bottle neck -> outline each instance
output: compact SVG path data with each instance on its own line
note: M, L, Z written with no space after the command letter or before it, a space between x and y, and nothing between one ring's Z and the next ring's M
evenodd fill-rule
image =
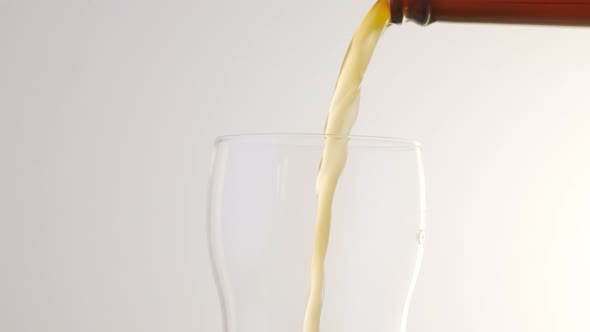
M573 25L590 26L590 0L462 0L390 0L392 22L400 24L405 19L414 21L419 24L426 25L435 21L458 22L497 23L533 24L556 25Z

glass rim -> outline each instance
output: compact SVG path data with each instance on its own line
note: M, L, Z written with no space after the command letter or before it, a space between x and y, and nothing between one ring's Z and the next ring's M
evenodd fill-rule
M339 139L348 140L353 145L374 146L402 148L419 149L422 143L414 140L400 138L380 136L350 135L336 135L313 133L247 133L245 134L234 134L218 136L214 141L214 145L236 141L241 142L247 141L270 142L287 142L289 141L302 142L302 140L308 140L324 141L327 139Z

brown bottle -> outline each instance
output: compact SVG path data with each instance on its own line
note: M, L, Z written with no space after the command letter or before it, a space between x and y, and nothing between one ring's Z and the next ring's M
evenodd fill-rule
M590 0L390 0L392 23L401 23L405 18L423 25L429 24L435 21L458 22L503 23L561 25L590 25Z

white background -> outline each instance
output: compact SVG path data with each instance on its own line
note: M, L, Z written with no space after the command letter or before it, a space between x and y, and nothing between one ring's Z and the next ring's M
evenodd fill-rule
M372 3L357 0L247 1L24 1L0 0L0 330L14 332L143 331L220 331L219 312L205 242L205 199L212 140L220 134L254 132L321 132L339 66L352 33ZM423 143L429 205L426 256L410 313L409 332L588 331L590 299L590 63L590 29L573 28L435 24L424 29L410 24L388 29L367 73L359 120L353 133L417 139Z

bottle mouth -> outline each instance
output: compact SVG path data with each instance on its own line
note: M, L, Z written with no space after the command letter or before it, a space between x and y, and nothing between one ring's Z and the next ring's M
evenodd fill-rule
M390 0L390 9L391 23L396 24L400 24L402 23L404 18L403 7L403 0Z
M421 25L427 25L433 22L435 20L431 15L431 0L389 0L391 21L394 24L401 24L406 19L413 21Z

